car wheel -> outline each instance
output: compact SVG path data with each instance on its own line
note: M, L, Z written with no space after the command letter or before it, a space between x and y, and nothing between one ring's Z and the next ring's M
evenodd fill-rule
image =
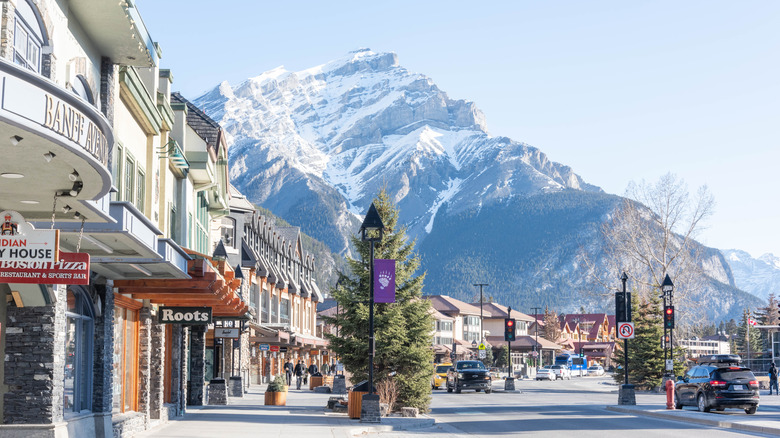
M753 406L745 409L746 414L752 415L756 413L757 409L757 406Z
M490 394L492 391L492 389L486 389L485 392L486 394Z
M453 392L453 388L451 386L447 385L447 391L448 393L452 393Z
M707 405L706 398L704 394L699 394L697 399L697 403L698 409L701 412L709 412L711 408Z
M438 389L438 386L437 385L433 385L432 387L434 390Z
M675 399L675 409L680 410L683 408L683 405L680 400L679 394L676 393L676 391L674 395Z
M459 394L459 393L463 392L462 391L460 387L456 385L455 392Z

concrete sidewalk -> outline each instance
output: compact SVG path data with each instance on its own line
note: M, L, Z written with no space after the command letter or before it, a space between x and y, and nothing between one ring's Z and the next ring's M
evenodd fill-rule
M764 395L763 390L758 411L755 415L747 415L743 410L733 409L728 409L722 412L715 412L705 413L699 412L693 407L685 407L681 410L665 410L665 395L658 395L658 399L663 403L639 404L635 406L606 406L607 410L626 414L692 423L708 426L755 433L780 436L780 397Z
M426 415L417 418L383 417L380 424L368 424L349 419L346 413L334 413L325 408L331 394L314 392L309 390L289 390L287 398L287 406L264 406L264 395L265 385L250 386L249 392L241 398L230 398L230 404L226 406L213 406L189 407L185 416L153 428L135 436L142 437L170 438L195 437L227 437L231 438L264 436L265 437L299 436L304 437L350 437L370 432L412 430L434 426L434 420Z

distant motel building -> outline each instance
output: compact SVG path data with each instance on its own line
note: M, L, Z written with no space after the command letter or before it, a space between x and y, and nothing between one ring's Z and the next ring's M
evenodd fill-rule
M228 143L221 127L180 95L171 92L174 75L158 66L163 50L151 39L133 2L74 0L8 0L0 2L0 183L0 335L0 437L127 437L186 412L187 406L225 403L228 397L240 397L248 384L280 371L279 362L289 357L321 362L324 341L313 336L314 317L321 295L313 280L314 260L302 251L298 230L279 230L260 217L236 190L231 196L228 177Z

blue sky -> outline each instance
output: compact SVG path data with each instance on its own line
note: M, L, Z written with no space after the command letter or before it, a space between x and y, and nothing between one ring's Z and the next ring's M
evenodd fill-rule
M571 166L580 176L610 193L623 194L629 181L654 181L669 171L684 179L692 192L705 183L716 199L716 210L699 240L712 247L743 249L756 256L769 252L780 255L780 32L780 1L565 1L447 2L423 1L368 2L364 1L312 2L135 0L148 30L164 51L161 66L173 70L174 88L192 99L224 80L234 84L281 65L294 72L322 64L357 48L396 52L403 67L430 76L451 98L472 100L485 113L490 133L524 141L541 149L550 159Z

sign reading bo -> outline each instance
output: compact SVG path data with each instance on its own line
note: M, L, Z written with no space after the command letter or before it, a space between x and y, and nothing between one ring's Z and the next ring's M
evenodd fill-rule
M165 324L209 325L212 321L212 307L160 307L158 312L159 322Z

